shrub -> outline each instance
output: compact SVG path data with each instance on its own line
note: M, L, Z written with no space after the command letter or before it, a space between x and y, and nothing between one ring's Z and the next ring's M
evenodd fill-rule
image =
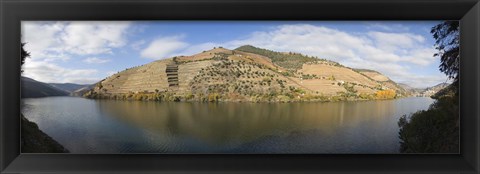
M208 101L211 102L216 102L220 99L220 95L216 93L210 93L208 96Z
M431 105L429 109L425 111L420 111L413 114L408 118L405 114L399 119L398 124L400 128L399 135L401 142L400 152L405 153L459 153L459 121L458 98L457 96L451 97L445 97L438 99L435 103Z

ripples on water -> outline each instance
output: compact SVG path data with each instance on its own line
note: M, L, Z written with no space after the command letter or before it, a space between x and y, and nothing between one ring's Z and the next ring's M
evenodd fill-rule
M210 103L119 101L111 100L95 100L72 97L47 97L49 98L25 99L22 111L27 118L37 123L41 129L67 148L73 153L397 153L399 148L398 129L397 122L400 116L428 108L434 100L427 98L406 98L394 100L350 102L308 103Z

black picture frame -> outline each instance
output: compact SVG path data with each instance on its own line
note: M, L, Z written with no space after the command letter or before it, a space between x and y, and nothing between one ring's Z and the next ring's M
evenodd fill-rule
M480 19L480 4L478 0L243 0L156 0L118 0L114 1L102 0L0 0L0 55L0 173L90 173L94 172L115 173L123 172L140 173L298 173L452 173L472 174L480 172L479 117ZM21 20L461 20L461 66L460 75L461 147L460 154L451 155L441 154L358 155L353 154L345 155L239 155L225 154L211 155L131 154L93 155L71 154L20 154L20 87L20 24Z

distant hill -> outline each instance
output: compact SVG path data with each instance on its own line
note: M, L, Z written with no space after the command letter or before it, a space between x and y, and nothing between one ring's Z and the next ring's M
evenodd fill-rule
M436 90L445 88L446 87L450 85L449 83L440 83L432 87L426 88L429 89Z
M415 88L410 86L410 85L402 83L399 83L397 84L406 90L415 90Z
M407 84L402 83L398 83L398 85L402 87L404 89L411 92L420 92L424 90L425 89L420 88L416 88L411 86Z
M441 91L450 86L450 84L448 83L440 83L436 85L434 85L434 86L421 89L416 89L415 91L417 92L413 95L417 96L424 97L430 97ZM446 90L448 91L444 91L444 93L446 92L450 92L450 90Z
M61 89L70 93L74 92L75 91L84 87L88 86L90 85L85 85L70 83L48 83L51 85L59 89Z
M403 96L406 90L381 73L371 70L359 70L344 66L336 62L311 56L288 52L289 53L280 52L259 48L249 45L245 45L233 50L220 47L189 56L178 56L126 69L104 79L93 86L83 96L90 98L111 98L116 99L186 101L192 100L197 101L247 101L254 102L263 101L274 102L356 100L385 99Z
M451 84L445 83L440 83L436 85L431 87L426 88L425 90L420 93L424 96L428 96L429 97L434 95L438 92L449 86Z
M442 83L438 85L437 85L431 88L436 92L434 94L429 97L431 97L435 99L439 99L439 98L451 96L455 96L456 91L458 91L458 87L454 86L451 84L446 83Z
M70 95L73 96L82 96L86 93L92 89L93 89L94 85L85 85L84 87L77 89L76 90L71 92Z
M68 96L69 92L63 90L55 87L46 83L41 82L25 77L21 77L21 97L24 98L35 98L53 96Z

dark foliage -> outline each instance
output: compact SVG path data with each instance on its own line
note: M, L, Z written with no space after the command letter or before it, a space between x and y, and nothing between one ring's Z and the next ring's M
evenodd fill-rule
M304 63L311 62L313 62L317 60L322 60L315 58L311 57L297 53L282 53L269 50L255 47L250 45L246 45L235 49L235 50L247 52L261 55L267 57L271 59L273 63L277 64L279 66L289 69L300 69Z
M65 148L60 144L52 138L39 129L38 125L36 123L32 122L25 118L23 114L20 115L21 119L21 152L24 153L69 153L69 150ZM23 49L25 43L22 43L21 48L21 65L25 64L25 58L30 57L30 53ZM22 82L27 81L31 83L37 85L41 83L39 82L33 83L36 81L26 78L22 78ZM22 88L22 95L24 95L25 91L24 92Z
M27 52L24 48L24 46L27 44L25 43L21 43L21 64L22 66L25 62L25 59L28 57L30 57L30 52ZM23 69L20 71L23 72Z
M438 100L431 105L429 109L425 111L420 111L413 114L409 117L405 115L400 118L397 125L400 127L399 136L401 140L401 145L400 152L405 153L459 153L459 108L458 97L459 63L460 59L459 46L459 21L446 21L432 27L431 33L436 41L435 46L438 52L433 55L441 58L439 70L455 81L451 85L443 89L431 97Z
M401 142L400 152L405 153L459 153L459 121L458 98L451 96L440 98L425 111L420 111L415 113L409 117L405 115L401 117L398 123L400 128L399 135Z
M52 138L40 130L37 124L28 120L21 113L21 152L24 153L66 153L70 152Z
M433 36L436 41L435 46L438 52L433 55L441 57L441 63L439 67L440 71L445 73L449 78L453 79L456 87L458 83L460 51L459 21L445 21L431 28L431 32Z

